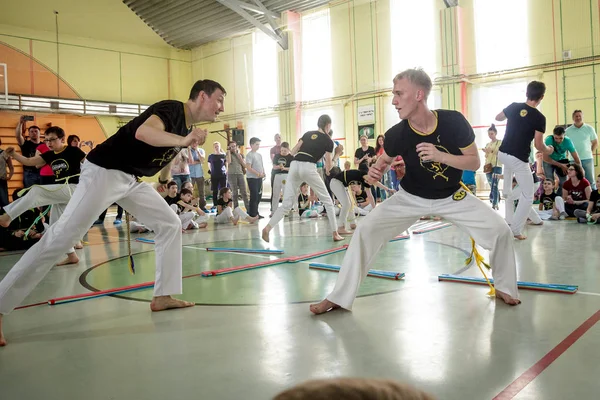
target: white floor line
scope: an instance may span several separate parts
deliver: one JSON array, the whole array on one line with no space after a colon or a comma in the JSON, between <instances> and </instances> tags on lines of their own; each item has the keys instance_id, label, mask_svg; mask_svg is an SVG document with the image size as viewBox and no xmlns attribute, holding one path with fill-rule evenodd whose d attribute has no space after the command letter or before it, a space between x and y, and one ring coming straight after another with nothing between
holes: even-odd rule
<instances>
[{"instance_id":1,"label":"white floor line","mask_svg":"<svg viewBox=\"0 0 600 400\"><path fill-rule=\"evenodd\" d=\"M579 291L575 293L578 294L589 295L596 296L600 296L600 293L586 292Z\"/></svg>"}]
</instances>

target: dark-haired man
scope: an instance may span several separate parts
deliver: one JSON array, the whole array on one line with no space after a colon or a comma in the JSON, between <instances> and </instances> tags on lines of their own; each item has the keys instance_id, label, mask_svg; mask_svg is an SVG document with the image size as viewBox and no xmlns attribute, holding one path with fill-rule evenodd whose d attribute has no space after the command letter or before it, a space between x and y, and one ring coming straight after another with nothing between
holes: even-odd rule
<instances>
[{"instance_id":1,"label":"dark-haired man","mask_svg":"<svg viewBox=\"0 0 600 400\"><path fill-rule=\"evenodd\" d=\"M567 152L574 159L575 163L581 165L581 161L571 139L565 136L565 128L562 126L556 126L553 131L553 135L547 136L544 141L545 144L553 147L554 149L553 153L549 155L543 155L543 168L545 177L552 180L554 179L554 173L556 173L559 179L559 184L558 193L562 193L562 185L567 179L567 171L569 160L567 157Z\"/></svg>"},{"instance_id":2,"label":"dark-haired man","mask_svg":"<svg viewBox=\"0 0 600 400\"><path fill-rule=\"evenodd\" d=\"M23 156L26 157L34 157L36 153L37 148L40 144L40 128L34 125L27 128L26 127L27 116L21 116L15 131L15 135ZM35 184L40 184L40 171L34 166L23 166L23 184L25 188L27 188ZM28 138L25 138L25 131L28 130Z\"/></svg>"},{"instance_id":3,"label":"dark-haired man","mask_svg":"<svg viewBox=\"0 0 600 400\"><path fill-rule=\"evenodd\" d=\"M98 215L115 201L155 233L156 251L156 275L153 299L150 306L152 311L194 306L192 303L170 297L182 292L182 241L180 220L170 209L158 192L150 185L137 179L143 176L153 176L160 171L159 184L164 185L168 183L171 161L183 147L205 143L207 131L199 128L192 129L194 124L202 121L213 122L224 109L225 90L219 83L209 80L202 80L195 83L186 102L167 100L155 103L90 152L83 166L79 183L61 218L52 226L39 243L26 252L0 283L0 346L6 344L2 331L2 314L6 315L22 302L48 272L52 266L70 246L86 233Z\"/></svg>"},{"instance_id":4,"label":"dark-haired man","mask_svg":"<svg viewBox=\"0 0 600 400\"><path fill-rule=\"evenodd\" d=\"M496 116L497 121L508 120L505 135L499 150L498 159L504 166L504 195L506 202L505 218L512 231L515 238L521 240L527 239L522 232L532 205L534 193L534 184L529 162L532 141L534 141L535 148L548 156L554 152L553 147L544 145L543 137L546 127L546 118L536 107L540 104L544 96L546 88L544 82L532 81L527 86L527 99L525 103L512 103ZM520 189L513 194L512 185L513 175ZM511 206L517 199L519 202L516 210ZM520 193L519 198L515 196Z\"/></svg>"},{"instance_id":5,"label":"dark-haired man","mask_svg":"<svg viewBox=\"0 0 600 400\"><path fill-rule=\"evenodd\" d=\"M49 150L33 157L25 157L15 152L14 148L8 147L7 154L25 166L40 168L46 164L51 167L55 184L41 185L32 186L25 195L4 208L6 213L0 216L0 226L7 227L15 219L30 209L43 206L52 206L50 217L50 225L56 223L60 218L75 189L78 182L81 169L81 164L87 155L78 147L68 146L64 143L65 133L63 129L57 126L52 126L45 131L45 141L48 145ZM66 252L67 258L56 265L78 264L79 259L72 246ZM78 238L72 245L80 239Z\"/></svg>"}]
</instances>

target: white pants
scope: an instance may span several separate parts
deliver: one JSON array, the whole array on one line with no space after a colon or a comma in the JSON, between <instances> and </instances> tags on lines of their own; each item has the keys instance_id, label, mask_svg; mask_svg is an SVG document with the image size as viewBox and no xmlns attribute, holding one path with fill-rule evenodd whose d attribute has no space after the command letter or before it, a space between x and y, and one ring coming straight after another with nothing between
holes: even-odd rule
<instances>
[{"instance_id":1,"label":"white pants","mask_svg":"<svg viewBox=\"0 0 600 400\"><path fill-rule=\"evenodd\" d=\"M324 183L314 163L299 161L295 161L291 163L288 178L285 185L283 202L281 207L277 208L268 224L272 227L278 224L285 214L289 212L297 200L297 191L302 182L306 182L314 191L326 209L331 232L337 231L337 223L333 203Z\"/></svg>"},{"instance_id":2,"label":"white pants","mask_svg":"<svg viewBox=\"0 0 600 400\"><path fill-rule=\"evenodd\" d=\"M362 216L365 216L369 214L373 209L372 205L370 204L369 204L364 207L356 206L354 209L354 213L356 213Z\"/></svg>"},{"instance_id":3,"label":"white pants","mask_svg":"<svg viewBox=\"0 0 600 400\"><path fill-rule=\"evenodd\" d=\"M162 197L149 184L139 181L133 176L117 170L106 170L86 160L81 171L80 181L62 216L43 236L41 240L27 251L8 273L0 283L0 314L8 314L25 299L59 259L63 253L88 231L99 214L115 202L133 215L142 223L155 232L155 242L156 270L154 292L154 296L180 294L182 289L182 238L180 221Z\"/></svg>"},{"instance_id":4,"label":"white pants","mask_svg":"<svg viewBox=\"0 0 600 400\"><path fill-rule=\"evenodd\" d=\"M240 220L245 220L250 216L238 206L234 210L230 207L225 207L221 214L217 215L215 219L215 223L222 224L230 222L231 218L239 217Z\"/></svg>"},{"instance_id":5,"label":"white pants","mask_svg":"<svg viewBox=\"0 0 600 400\"><path fill-rule=\"evenodd\" d=\"M208 217L199 215L192 211L184 212L178 214L178 216L181 222L182 229L186 230L189 229L198 229L198 223L203 223L208 221ZM177 214L178 212L178 206L175 204L173 204L169 207Z\"/></svg>"},{"instance_id":6,"label":"white pants","mask_svg":"<svg viewBox=\"0 0 600 400\"><path fill-rule=\"evenodd\" d=\"M339 215L338 226L344 226L347 231L351 229L350 224L356 224L356 219L352 205L352 201L347 187L345 187L341 181L337 179L333 178L330 182L330 188L331 190L342 206L342 208Z\"/></svg>"},{"instance_id":7,"label":"white pants","mask_svg":"<svg viewBox=\"0 0 600 400\"><path fill-rule=\"evenodd\" d=\"M540 218L540 216L533 207L530 206L526 218L530 220L535 224L539 224L543 221ZM522 193L520 186L515 186L517 187L512 188L512 194L513 198L518 199L521 197ZM508 202L510 201L506 200L506 208L512 206L514 212L514 208L515 209L514 205L514 201ZM564 202L563 204L563 210L564 208ZM518 203L520 204L520 199ZM517 208L518 210L518 205Z\"/></svg>"},{"instance_id":8,"label":"white pants","mask_svg":"<svg viewBox=\"0 0 600 400\"><path fill-rule=\"evenodd\" d=\"M50 226L58 221L77 186L74 184L54 184L50 185L35 185L30 188L24 196L18 199L4 208L9 217L13 220L17 218L22 214L28 210L38 207L51 205L50 216ZM75 252L73 247L67 250L68 254ZM73 244L77 242L81 238L78 238Z\"/></svg>"},{"instance_id":9,"label":"white pants","mask_svg":"<svg viewBox=\"0 0 600 400\"><path fill-rule=\"evenodd\" d=\"M272 192L272 202L271 209L276 210L279 205L279 200L282 192L283 192L285 185L284 181L286 181L288 177L288 173L279 173L275 174Z\"/></svg>"},{"instance_id":10,"label":"white pants","mask_svg":"<svg viewBox=\"0 0 600 400\"><path fill-rule=\"evenodd\" d=\"M373 209L357 227L344 257L335 287L327 299L346 309L351 309L361 283L374 263L378 253L387 242L406 230L423 215L438 215L466 231L482 247L491 251L490 260L496 289L518 299L518 293L516 275L516 265L512 232L502 218L484 203L469 193L461 200L453 200L452 196L444 199L431 200L412 195L400 188L398 192Z\"/></svg>"},{"instance_id":11,"label":"white pants","mask_svg":"<svg viewBox=\"0 0 600 400\"><path fill-rule=\"evenodd\" d=\"M528 163L521 160L511 155L502 152L498 152L498 159L504 166L504 194L506 203L505 212L505 219L507 223L511 228L513 235L521 235L528 216L531 218L532 205L535 190L532 173ZM512 182L513 174L521 191L513 191L512 186ZM515 200L519 200L516 210L513 205ZM535 213L536 218L538 213Z\"/></svg>"}]
</instances>

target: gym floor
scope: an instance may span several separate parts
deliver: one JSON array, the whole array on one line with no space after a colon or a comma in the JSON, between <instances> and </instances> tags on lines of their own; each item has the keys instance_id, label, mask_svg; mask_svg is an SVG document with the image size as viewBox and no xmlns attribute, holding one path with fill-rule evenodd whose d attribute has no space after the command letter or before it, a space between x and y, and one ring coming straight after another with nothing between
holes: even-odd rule
<instances>
[{"instance_id":1,"label":"gym floor","mask_svg":"<svg viewBox=\"0 0 600 400\"><path fill-rule=\"evenodd\" d=\"M488 287L437 281L442 273L481 277L476 265L464 266L470 249L469 236L453 226L385 245L373 268L407 273L404 280L396 281L366 277L352 312L338 311L315 317L308 310L309 303L322 300L334 286L337 273L308 269L309 261L262 268L221 276L184 278L182 298L197 303L195 308L156 313L149 312L152 289L53 306L43 305L16 310L4 318L8 346L0 350L0 391L2 399L269 399L282 390L309 379L343 376L390 378L414 385L441 399L540 399L597 398L600 387L600 324L594 324L600 317L600 270L598 266L599 227L583 225L570 221L550 221L541 226L528 226L526 241L515 241L520 281L579 285L579 291L574 295L521 290L522 305L513 308L487 297ZM104 227L93 227L85 238L89 244L79 251L79 265L55 267L23 304L33 304L54 298L146 282L154 279L154 245L132 241L137 273L129 275L125 226L114 227L109 214ZM271 234L272 243L268 246L260 240L260 230L269 219L260 220L259 224L221 225L183 235L183 275L263 261L283 256L205 252L205 247L277 248L285 251L284 257L311 253L339 246L331 240L326 218L307 220L286 218ZM0 253L0 277L4 276L21 255ZM319 257L313 261L340 265L344 252ZM268 215L268 206L261 203L261 214ZM152 234L132 235L152 238Z\"/></svg>"}]
</instances>

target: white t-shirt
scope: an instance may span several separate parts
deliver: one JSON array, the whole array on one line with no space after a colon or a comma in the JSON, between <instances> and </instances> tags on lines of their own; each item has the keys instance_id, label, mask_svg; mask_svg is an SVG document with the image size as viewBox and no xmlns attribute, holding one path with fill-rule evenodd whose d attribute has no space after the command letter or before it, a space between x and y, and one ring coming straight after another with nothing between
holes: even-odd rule
<instances>
[{"instance_id":1,"label":"white t-shirt","mask_svg":"<svg viewBox=\"0 0 600 400\"><path fill-rule=\"evenodd\" d=\"M252 169L260 173L264 173L264 168L261 154L257 152L250 151L246 156L246 164L249 164ZM248 169L246 175L247 178L259 178L259 176L253 173Z\"/></svg>"}]
</instances>

